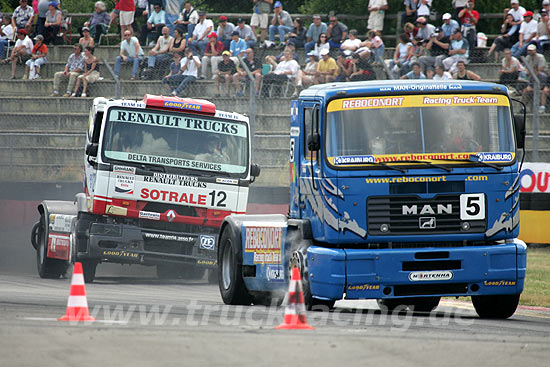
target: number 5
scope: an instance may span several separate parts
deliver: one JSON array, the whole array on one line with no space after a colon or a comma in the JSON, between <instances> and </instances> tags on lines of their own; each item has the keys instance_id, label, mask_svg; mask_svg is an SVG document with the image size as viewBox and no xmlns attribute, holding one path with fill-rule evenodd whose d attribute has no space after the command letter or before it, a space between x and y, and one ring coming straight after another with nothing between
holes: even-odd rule
<instances>
[{"instance_id":1,"label":"number 5","mask_svg":"<svg viewBox=\"0 0 550 367\"><path fill-rule=\"evenodd\" d=\"M485 219L485 197L483 193L479 194L464 194L460 195L460 220L481 220Z\"/></svg>"}]
</instances>

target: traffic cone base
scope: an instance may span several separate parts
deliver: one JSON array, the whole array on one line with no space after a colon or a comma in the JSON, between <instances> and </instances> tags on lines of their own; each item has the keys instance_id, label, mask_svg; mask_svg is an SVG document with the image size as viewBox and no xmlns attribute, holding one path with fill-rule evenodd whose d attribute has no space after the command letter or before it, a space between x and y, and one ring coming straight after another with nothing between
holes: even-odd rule
<instances>
[{"instance_id":1,"label":"traffic cone base","mask_svg":"<svg viewBox=\"0 0 550 367\"><path fill-rule=\"evenodd\" d=\"M65 315L58 319L60 321L95 321L95 318L90 316L86 296L82 264L78 261L74 266L69 297Z\"/></svg>"},{"instance_id":2,"label":"traffic cone base","mask_svg":"<svg viewBox=\"0 0 550 367\"><path fill-rule=\"evenodd\" d=\"M283 324L279 325L274 329L315 329L314 327L308 324L307 323L305 319L304 315L285 315Z\"/></svg>"},{"instance_id":3,"label":"traffic cone base","mask_svg":"<svg viewBox=\"0 0 550 367\"><path fill-rule=\"evenodd\" d=\"M283 324L279 325L274 329L307 329L311 330L315 328L308 324L306 320L306 312L301 282L301 277L300 272L297 267L293 267L291 279L289 285L288 303L285 309Z\"/></svg>"}]
</instances>

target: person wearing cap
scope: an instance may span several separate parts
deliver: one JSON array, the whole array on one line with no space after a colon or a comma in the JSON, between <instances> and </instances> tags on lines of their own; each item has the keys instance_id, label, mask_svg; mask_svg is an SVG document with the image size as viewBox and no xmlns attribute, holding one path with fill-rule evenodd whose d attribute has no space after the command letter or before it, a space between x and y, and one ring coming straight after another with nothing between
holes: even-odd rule
<instances>
[{"instance_id":1,"label":"person wearing cap","mask_svg":"<svg viewBox=\"0 0 550 367\"><path fill-rule=\"evenodd\" d=\"M528 86L523 89L521 99L523 103L527 105L531 104L535 85L534 79L529 72L529 67L534 70L539 80L541 92L540 94L541 98L539 110L541 113L545 112L546 95L548 94L543 92L547 85L547 81L548 77L546 71L546 62L544 56L537 52L536 45L530 44L527 48L527 55L524 60L524 63L529 66L525 68L525 70L521 72L521 77L528 80Z\"/></svg>"},{"instance_id":2,"label":"person wearing cap","mask_svg":"<svg viewBox=\"0 0 550 367\"><path fill-rule=\"evenodd\" d=\"M542 6L543 10L545 10L547 14L549 14L550 17L550 0L545 0L543 1L542 2Z\"/></svg>"},{"instance_id":3,"label":"person wearing cap","mask_svg":"<svg viewBox=\"0 0 550 367\"><path fill-rule=\"evenodd\" d=\"M268 47L275 47L275 35L277 31L279 34L279 46L280 48L284 47L285 41L285 35L293 30L293 23L292 19L290 15L287 11L283 10L282 4L280 1L276 1L273 6L274 14L269 27L269 40Z\"/></svg>"},{"instance_id":4,"label":"person wearing cap","mask_svg":"<svg viewBox=\"0 0 550 367\"><path fill-rule=\"evenodd\" d=\"M139 67L140 62L144 57L144 53L142 48L137 37L132 36L131 30L126 30L123 35L124 39L121 43L120 48L120 53L115 62L114 72L117 79L120 75L121 63L132 63L132 75L131 79L134 80L136 79Z\"/></svg>"},{"instance_id":5,"label":"person wearing cap","mask_svg":"<svg viewBox=\"0 0 550 367\"><path fill-rule=\"evenodd\" d=\"M490 55L494 52L495 62L499 62L499 53L505 49L510 49L519 39L519 26L513 24L514 20L513 15L507 12L504 22L501 26L501 30L502 35L496 38L493 42L487 54Z\"/></svg>"},{"instance_id":6,"label":"person wearing cap","mask_svg":"<svg viewBox=\"0 0 550 367\"><path fill-rule=\"evenodd\" d=\"M174 23L182 30L182 33L186 34L186 42L190 38L193 33L195 26L198 22L199 18L197 10L193 8L191 1L186 1L182 10L178 18Z\"/></svg>"},{"instance_id":7,"label":"person wearing cap","mask_svg":"<svg viewBox=\"0 0 550 367\"><path fill-rule=\"evenodd\" d=\"M155 3L153 6L153 10L147 20L146 24L142 27L141 32L139 38L140 44L147 45L148 38L151 34L152 37L151 44L155 44L162 33L162 29L166 26L166 14L162 7L160 3Z\"/></svg>"},{"instance_id":8,"label":"person wearing cap","mask_svg":"<svg viewBox=\"0 0 550 367\"><path fill-rule=\"evenodd\" d=\"M162 28L162 36L158 38L156 43L154 47L149 51L147 61L147 68L144 72L144 78L147 79L152 77L151 73L154 73L155 66L162 65L167 65L171 59L170 48L173 43L174 39L170 34L170 29L166 26Z\"/></svg>"},{"instance_id":9,"label":"person wearing cap","mask_svg":"<svg viewBox=\"0 0 550 367\"><path fill-rule=\"evenodd\" d=\"M451 14L449 13L444 13L442 17L443 22L440 28L442 33L444 37L450 37L454 31L455 29L459 29L460 27L459 23L455 20L451 18Z\"/></svg>"},{"instance_id":10,"label":"person wearing cap","mask_svg":"<svg viewBox=\"0 0 550 367\"><path fill-rule=\"evenodd\" d=\"M46 17L44 25L44 33L42 34L44 37L44 44L50 44L54 41L58 34L60 30L62 22L62 12L58 9L58 5L56 1L51 1L48 6L48 10L46 13Z\"/></svg>"},{"instance_id":11,"label":"person wearing cap","mask_svg":"<svg viewBox=\"0 0 550 367\"><path fill-rule=\"evenodd\" d=\"M431 25L433 24L428 24L427 19L424 17L420 17L416 19L416 24L418 28L418 31L414 39L419 38L424 41L428 41L435 31L435 26Z\"/></svg>"},{"instance_id":12,"label":"person wearing cap","mask_svg":"<svg viewBox=\"0 0 550 367\"><path fill-rule=\"evenodd\" d=\"M231 54L231 57L235 64L239 63L237 56L240 55L244 58L246 50L248 47L247 43L241 38L239 33L236 29L232 35L232 40L230 44L229 50Z\"/></svg>"},{"instance_id":13,"label":"person wearing cap","mask_svg":"<svg viewBox=\"0 0 550 367\"><path fill-rule=\"evenodd\" d=\"M318 58L316 52L311 51L307 54L308 60L303 70L301 68L297 73L296 80L296 84L295 91L291 97L292 98L297 98L300 92L304 87L308 87L316 83L316 79L318 63Z\"/></svg>"},{"instance_id":14,"label":"person wearing cap","mask_svg":"<svg viewBox=\"0 0 550 367\"><path fill-rule=\"evenodd\" d=\"M510 1L511 9L508 9L507 13L512 15L514 19L513 23L511 24L515 25L520 26L523 21L523 16L526 12L526 9L519 4L519 0L512 0Z\"/></svg>"},{"instance_id":15,"label":"person wearing cap","mask_svg":"<svg viewBox=\"0 0 550 367\"><path fill-rule=\"evenodd\" d=\"M48 48L44 42L44 37L41 35L37 35L34 39L36 42L32 50L32 54L30 59L26 61L26 65L25 74L23 78L25 80L32 80L40 78L40 72L41 66L48 62L47 57L48 52ZM29 78L29 73L31 74Z\"/></svg>"},{"instance_id":16,"label":"person wearing cap","mask_svg":"<svg viewBox=\"0 0 550 367\"><path fill-rule=\"evenodd\" d=\"M343 82L350 81L350 77L353 72L353 66L354 62L353 61L354 57L346 57L343 52L339 52L336 61L338 68L338 74L336 78L335 77L335 82Z\"/></svg>"},{"instance_id":17,"label":"person wearing cap","mask_svg":"<svg viewBox=\"0 0 550 367\"><path fill-rule=\"evenodd\" d=\"M543 51L550 43L550 25L548 13L544 8L540 12L540 19L537 25L537 30L536 41L538 50Z\"/></svg>"},{"instance_id":18,"label":"person wearing cap","mask_svg":"<svg viewBox=\"0 0 550 367\"><path fill-rule=\"evenodd\" d=\"M237 27L234 29L239 32L239 34L240 38L244 40L250 48L255 48L257 43L257 39L255 33L249 25L245 24L245 23L244 19L240 18L238 20Z\"/></svg>"},{"instance_id":19,"label":"person wearing cap","mask_svg":"<svg viewBox=\"0 0 550 367\"><path fill-rule=\"evenodd\" d=\"M326 23L322 22L320 15L316 14L313 17L313 21L310 25L306 33L306 42L304 47L307 55L310 52L315 49L315 45L319 40L319 36L322 34L326 34L328 28Z\"/></svg>"},{"instance_id":20,"label":"person wearing cap","mask_svg":"<svg viewBox=\"0 0 550 367\"><path fill-rule=\"evenodd\" d=\"M64 97L69 97L74 87L77 78L84 69L84 57L82 52L83 48L81 44L77 44L73 46L74 52L69 56L67 62L63 71L56 72L54 75L53 86L53 92L51 96L55 97L59 96L60 84L62 79L68 79L68 83Z\"/></svg>"},{"instance_id":21,"label":"person wearing cap","mask_svg":"<svg viewBox=\"0 0 550 367\"><path fill-rule=\"evenodd\" d=\"M201 60L201 75L198 79L206 79L208 65L210 62L211 66L212 79L214 79L216 72L218 68L218 64L222 59L222 53L225 48L223 42L219 41L216 33L212 31L208 37L208 43L205 48L203 56Z\"/></svg>"},{"instance_id":22,"label":"person wearing cap","mask_svg":"<svg viewBox=\"0 0 550 367\"><path fill-rule=\"evenodd\" d=\"M212 20L206 18L206 12L202 11L198 11L199 19L198 23L196 24L191 38L189 44L195 55L202 56L205 48L208 42L208 35L212 32L213 28L213 24Z\"/></svg>"},{"instance_id":23,"label":"person wearing cap","mask_svg":"<svg viewBox=\"0 0 550 367\"><path fill-rule=\"evenodd\" d=\"M82 30L82 37L80 38L78 43L83 46L83 50L86 46L90 46L94 47L95 46L95 42L93 38L91 37L90 33L90 29L87 27L83 27Z\"/></svg>"},{"instance_id":24,"label":"person wearing cap","mask_svg":"<svg viewBox=\"0 0 550 367\"><path fill-rule=\"evenodd\" d=\"M20 0L19 3L20 4L14 11L12 15L12 26L14 30L25 29L28 35L32 30L32 26L34 19L34 10L32 6L28 6L28 0Z\"/></svg>"},{"instance_id":25,"label":"person wearing cap","mask_svg":"<svg viewBox=\"0 0 550 367\"><path fill-rule=\"evenodd\" d=\"M17 32L17 40L12 51L9 61L11 62L11 75L10 79L14 79L15 75L16 67L18 59L21 58L25 61L31 56L33 48L33 44L32 40L28 36L26 29L19 29Z\"/></svg>"},{"instance_id":26,"label":"person wearing cap","mask_svg":"<svg viewBox=\"0 0 550 367\"><path fill-rule=\"evenodd\" d=\"M273 0L252 0L254 5L253 6L253 13L252 13L250 25L255 37L256 35L256 27L260 26L261 45L262 49L265 45L265 41L266 33L268 25L268 17L271 10L271 6L273 5Z\"/></svg>"},{"instance_id":27,"label":"person wearing cap","mask_svg":"<svg viewBox=\"0 0 550 367\"><path fill-rule=\"evenodd\" d=\"M132 35L134 32L132 25L134 23L135 5L134 0L118 0L113 11L110 16L110 24L118 17L121 30L121 34L124 42L124 35L127 29Z\"/></svg>"},{"instance_id":28,"label":"person wearing cap","mask_svg":"<svg viewBox=\"0 0 550 367\"><path fill-rule=\"evenodd\" d=\"M536 42L535 40L537 32L537 22L533 18L533 14L530 10L524 13L524 22L521 24L519 32L519 39L517 43L512 46L511 50L513 56L517 58L521 56L525 55L528 45Z\"/></svg>"},{"instance_id":29,"label":"person wearing cap","mask_svg":"<svg viewBox=\"0 0 550 367\"><path fill-rule=\"evenodd\" d=\"M449 71L452 73L456 72L456 65L458 61L468 62L469 54L469 44L463 37L461 32L457 28L451 37L451 41L449 45L442 44L442 47L448 49L448 57L440 56L436 57L436 64L442 59L442 63L447 71Z\"/></svg>"},{"instance_id":30,"label":"person wearing cap","mask_svg":"<svg viewBox=\"0 0 550 367\"><path fill-rule=\"evenodd\" d=\"M368 7L369 16L367 26L367 30L372 30L382 32L383 30L385 11L388 10L388 5L387 0L369 0Z\"/></svg>"},{"instance_id":31,"label":"person wearing cap","mask_svg":"<svg viewBox=\"0 0 550 367\"><path fill-rule=\"evenodd\" d=\"M14 37L14 29L11 24L11 19L7 14L2 17L2 23L0 29L0 60L4 60L6 56L5 51L6 47L13 41Z\"/></svg>"},{"instance_id":32,"label":"person wearing cap","mask_svg":"<svg viewBox=\"0 0 550 367\"><path fill-rule=\"evenodd\" d=\"M339 49L341 44L347 37L348 29L346 25L340 22L336 16L330 16L329 21L329 25L327 28L327 35L329 44L331 48Z\"/></svg>"},{"instance_id":33,"label":"person wearing cap","mask_svg":"<svg viewBox=\"0 0 550 367\"><path fill-rule=\"evenodd\" d=\"M225 49L229 49L229 46L232 39L232 35L235 29L235 25L233 23L229 22L226 16L223 15L219 17L219 21L217 31L216 30L218 40L223 43Z\"/></svg>"},{"instance_id":34,"label":"person wearing cap","mask_svg":"<svg viewBox=\"0 0 550 367\"><path fill-rule=\"evenodd\" d=\"M321 84L331 82L335 79L338 74L338 67L335 60L329 56L329 51L325 49L320 52L320 59L318 63L316 76L315 79L316 84Z\"/></svg>"},{"instance_id":35,"label":"person wearing cap","mask_svg":"<svg viewBox=\"0 0 550 367\"><path fill-rule=\"evenodd\" d=\"M246 56L243 60L243 62L254 77L255 81L255 90L256 94L259 94L262 77L262 68L263 66L259 58L255 57L253 48L248 48L246 51ZM237 72L233 76L233 82L237 89L236 94L237 97L241 97L244 95L242 91L242 82L248 80L248 73L245 71L243 66L239 63L238 65Z\"/></svg>"},{"instance_id":36,"label":"person wearing cap","mask_svg":"<svg viewBox=\"0 0 550 367\"><path fill-rule=\"evenodd\" d=\"M222 60L219 64L214 76L214 80L216 89L216 97L220 97L220 90L219 85L221 80L225 81L226 89L226 96L228 97L231 95L230 90L231 81L233 76L237 71L235 64L231 58L231 53L226 50L222 52Z\"/></svg>"},{"instance_id":37,"label":"person wearing cap","mask_svg":"<svg viewBox=\"0 0 550 367\"><path fill-rule=\"evenodd\" d=\"M109 14L106 11L106 7L104 1L97 1L95 4L95 12L93 13L88 21L84 23L84 27L88 27L90 30L90 36L94 38L94 43L99 43L100 38L101 34L106 34L108 26L110 22Z\"/></svg>"}]
</instances>

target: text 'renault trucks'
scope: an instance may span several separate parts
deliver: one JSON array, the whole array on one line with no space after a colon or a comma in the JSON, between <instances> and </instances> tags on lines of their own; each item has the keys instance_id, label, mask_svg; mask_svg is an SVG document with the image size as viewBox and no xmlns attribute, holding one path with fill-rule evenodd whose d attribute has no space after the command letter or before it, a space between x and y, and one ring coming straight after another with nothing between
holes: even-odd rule
<instances>
[{"instance_id":1,"label":"text 'renault trucks'","mask_svg":"<svg viewBox=\"0 0 550 367\"><path fill-rule=\"evenodd\" d=\"M286 288L290 266L301 269L306 307L333 307L335 301L342 299L378 299L380 304L391 309L403 304L417 311L432 311L443 296L471 296L476 311L482 317L508 318L515 312L523 288L526 269L526 245L519 238L519 190L518 173L525 136L524 115L514 118L506 87L497 84L462 81L440 82L399 81L325 84L306 89L291 105L290 144L290 216L274 215L258 216L240 215L225 217L218 239L219 286L224 303L240 304L280 302Z\"/></svg>"},{"instance_id":2,"label":"text 'renault trucks'","mask_svg":"<svg viewBox=\"0 0 550 367\"><path fill-rule=\"evenodd\" d=\"M94 280L97 263L105 262L132 264L156 265L158 277L202 277L206 268L211 269L210 274L216 274L216 238L223 219L230 214L244 214L247 204L249 185L259 173L259 167L250 163L250 132L248 118L240 114L217 111L215 105L207 101L148 95L141 101L111 100L96 98L90 113L85 154L84 192L76 195L74 202L44 201L37 207L41 218L32 230L32 242L37 252L38 271L41 277L58 277L65 273L70 262L81 261L87 282Z\"/></svg>"}]
</instances>

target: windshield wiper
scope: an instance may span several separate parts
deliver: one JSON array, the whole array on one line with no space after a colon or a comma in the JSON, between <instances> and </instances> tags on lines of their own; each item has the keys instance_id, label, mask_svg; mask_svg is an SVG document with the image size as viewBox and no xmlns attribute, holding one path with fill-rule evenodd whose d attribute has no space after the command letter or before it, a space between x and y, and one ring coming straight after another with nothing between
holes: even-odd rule
<instances>
[{"instance_id":1,"label":"windshield wiper","mask_svg":"<svg viewBox=\"0 0 550 367\"><path fill-rule=\"evenodd\" d=\"M395 163L418 163L427 165L430 167L432 167L442 169L448 172L451 172L452 170L453 169L442 165L431 163L433 162L418 160L398 160L400 161L395 161Z\"/></svg>"},{"instance_id":2,"label":"windshield wiper","mask_svg":"<svg viewBox=\"0 0 550 367\"><path fill-rule=\"evenodd\" d=\"M153 168L158 169L156 168L160 169L160 172L165 173L166 173L166 166L165 166L158 164L148 163L144 163L140 162L139 164L140 168L144 169L144 170L148 168L149 170L153 171Z\"/></svg>"},{"instance_id":3,"label":"windshield wiper","mask_svg":"<svg viewBox=\"0 0 550 367\"><path fill-rule=\"evenodd\" d=\"M370 164L380 165L382 166L390 169L399 171L402 173L406 173L407 171L408 170L400 167L390 165L384 162L373 162L371 163L367 163ZM400 160L399 162L401 162Z\"/></svg>"},{"instance_id":4,"label":"windshield wiper","mask_svg":"<svg viewBox=\"0 0 550 367\"><path fill-rule=\"evenodd\" d=\"M471 154L469 159L453 159L449 158L439 159L437 160L442 160L458 162L476 163L489 167L499 170L499 171L503 169L503 167L490 163L482 161L480 161L478 156L473 154Z\"/></svg>"}]
</instances>

